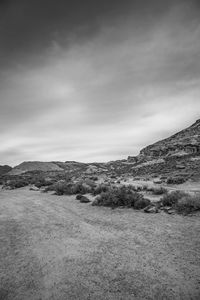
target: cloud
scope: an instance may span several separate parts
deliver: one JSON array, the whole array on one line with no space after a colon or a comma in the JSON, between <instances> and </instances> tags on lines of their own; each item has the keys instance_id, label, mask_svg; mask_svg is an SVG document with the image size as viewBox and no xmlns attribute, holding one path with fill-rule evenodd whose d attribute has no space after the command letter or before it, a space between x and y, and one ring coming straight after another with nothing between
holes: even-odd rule
<instances>
[{"instance_id":1,"label":"cloud","mask_svg":"<svg viewBox=\"0 0 200 300\"><path fill-rule=\"evenodd\" d=\"M131 12L124 14L115 14L111 20L98 14L98 29L93 30L93 34L78 38L83 24L71 35L67 30L65 38L58 25L58 35L48 35L48 41L47 46L42 45L40 55L34 47L35 52L24 56L24 61L5 68L0 72L0 125L2 132L0 140L2 146L0 153L2 163L18 163L22 160L82 160L82 161L119 159L125 156L137 154L141 147L165 137L184 127L199 118L198 112L200 108L199 98L200 94L199 84L200 54L200 23L194 8L178 2L164 12L162 10L148 18L147 10L143 10L145 20L141 20L142 15ZM34 30L33 41L37 37ZM37 47L41 38L38 38ZM141 8L137 6L139 13Z\"/></svg>"}]
</instances>

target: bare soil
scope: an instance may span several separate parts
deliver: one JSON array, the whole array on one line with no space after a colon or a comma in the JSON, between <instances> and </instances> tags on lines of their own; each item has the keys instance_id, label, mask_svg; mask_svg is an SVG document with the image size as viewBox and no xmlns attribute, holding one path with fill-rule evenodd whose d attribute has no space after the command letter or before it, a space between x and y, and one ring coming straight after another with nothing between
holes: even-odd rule
<instances>
[{"instance_id":1,"label":"bare soil","mask_svg":"<svg viewBox=\"0 0 200 300\"><path fill-rule=\"evenodd\" d=\"M82 204L73 197L57 196L24 189L17 190L0 190L0 299L23 300L42 299L46 300L95 299L129 300L136 299L200 299L200 221L199 214L191 216L169 215L162 213L149 215L142 212L129 209L112 209L101 207L94 207L89 204Z\"/></svg>"}]
</instances>

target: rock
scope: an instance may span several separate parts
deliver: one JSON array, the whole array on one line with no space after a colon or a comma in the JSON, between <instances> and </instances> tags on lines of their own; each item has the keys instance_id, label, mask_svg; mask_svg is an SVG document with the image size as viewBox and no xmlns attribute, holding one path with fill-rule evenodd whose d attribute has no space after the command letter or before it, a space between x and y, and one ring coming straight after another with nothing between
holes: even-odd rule
<instances>
[{"instance_id":1,"label":"rock","mask_svg":"<svg viewBox=\"0 0 200 300\"><path fill-rule=\"evenodd\" d=\"M82 196L80 200L81 203L89 203L90 201L87 197L83 196Z\"/></svg>"},{"instance_id":2,"label":"rock","mask_svg":"<svg viewBox=\"0 0 200 300\"><path fill-rule=\"evenodd\" d=\"M178 169L185 169L185 166L180 164L177 164L176 167Z\"/></svg>"},{"instance_id":3,"label":"rock","mask_svg":"<svg viewBox=\"0 0 200 300\"><path fill-rule=\"evenodd\" d=\"M40 189L36 187L32 187L28 190L33 191L39 191Z\"/></svg>"},{"instance_id":4,"label":"rock","mask_svg":"<svg viewBox=\"0 0 200 300\"><path fill-rule=\"evenodd\" d=\"M161 184L162 182L162 180L158 178L159 179L154 179L153 183L154 182L156 184Z\"/></svg>"},{"instance_id":5,"label":"rock","mask_svg":"<svg viewBox=\"0 0 200 300\"><path fill-rule=\"evenodd\" d=\"M157 207L156 206L152 206L152 205L153 204L149 205L145 208L144 207L144 212L147 213L158 213L159 211Z\"/></svg>"},{"instance_id":6,"label":"rock","mask_svg":"<svg viewBox=\"0 0 200 300\"><path fill-rule=\"evenodd\" d=\"M176 211L171 207L164 207L163 210L164 212L170 214L174 214Z\"/></svg>"},{"instance_id":7,"label":"rock","mask_svg":"<svg viewBox=\"0 0 200 300\"><path fill-rule=\"evenodd\" d=\"M81 199L83 196L84 195L78 194L76 196L76 200L81 200Z\"/></svg>"},{"instance_id":8,"label":"rock","mask_svg":"<svg viewBox=\"0 0 200 300\"><path fill-rule=\"evenodd\" d=\"M100 197L98 196L97 196L92 203L92 206L96 206L100 203L99 202Z\"/></svg>"},{"instance_id":9,"label":"rock","mask_svg":"<svg viewBox=\"0 0 200 300\"><path fill-rule=\"evenodd\" d=\"M169 209L171 210L168 210L168 214L175 214L177 212L173 209Z\"/></svg>"}]
</instances>

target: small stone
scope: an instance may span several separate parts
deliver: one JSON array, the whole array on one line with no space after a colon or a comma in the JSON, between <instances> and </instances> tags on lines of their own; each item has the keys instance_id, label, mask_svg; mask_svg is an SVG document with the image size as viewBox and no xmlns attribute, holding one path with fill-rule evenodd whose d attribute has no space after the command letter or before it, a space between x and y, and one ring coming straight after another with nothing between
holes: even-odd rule
<instances>
[{"instance_id":1,"label":"small stone","mask_svg":"<svg viewBox=\"0 0 200 300\"><path fill-rule=\"evenodd\" d=\"M80 200L81 203L89 203L90 201L87 197L83 196L82 196Z\"/></svg>"},{"instance_id":2,"label":"small stone","mask_svg":"<svg viewBox=\"0 0 200 300\"><path fill-rule=\"evenodd\" d=\"M149 213L158 213L159 211L157 207L155 206L150 205L148 206L145 208L144 207L144 212Z\"/></svg>"}]
</instances>

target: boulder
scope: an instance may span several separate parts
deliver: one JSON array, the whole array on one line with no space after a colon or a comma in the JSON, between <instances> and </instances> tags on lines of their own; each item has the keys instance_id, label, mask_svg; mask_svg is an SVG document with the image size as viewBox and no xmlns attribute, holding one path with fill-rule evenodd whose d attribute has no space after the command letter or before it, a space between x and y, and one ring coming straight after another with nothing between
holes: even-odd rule
<instances>
[{"instance_id":1,"label":"boulder","mask_svg":"<svg viewBox=\"0 0 200 300\"><path fill-rule=\"evenodd\" d=\"M164 207L163 210L165 213L171 214L175 214L176 211L171 207Z\"/></svg>"},{"instance_id":2,"label":"boulder","mask_svg":"<svg viewBox=\"0 0 200 300\"><path fill-rule=\"evenodd\" d=\"M84 195L78 194L76 196L76 200L81 200L81 199L83 196Z\"/></svg>"},{"instance_id":3,"label":"boulder","mask_svg":"<svg viewBox=\"0 0 200 300\"><path fill-rule=\"evenodd\" d=\"M158 213L159 211L157 207L151 204L152 205L148 205L145 209L144 207L144 212L147 213Z\"/></svg>"},{"instance_id":4,"label":"boulder","mask_svg":"<svg viewBox=\"0 0 200 300\"><path fill-rule=\"evenodd\" d=\"M90 201L87 197L83 196L80 198L80 202L83 203L89 203Z\"/></svg>"},{"instance_id":5,"label":"boulder","mask_svg":"<svg viewBox=\"0 0 200 300\"><path fill-rule=\"evenodd\" d=\"M158 178L157 178L152 181L156 184L161 184L162 182L162 180Z\"/></svg>"},{"instance_id":6,"label":"boulder","mask_svg":"<svg viewBox=\"0 0 200 300\"><path fill-rule=\"evenodd\" d=\"M28 190L33 191L39 191L40 189L36 187L32 187Z\"/></svg>"}]
</instances>

